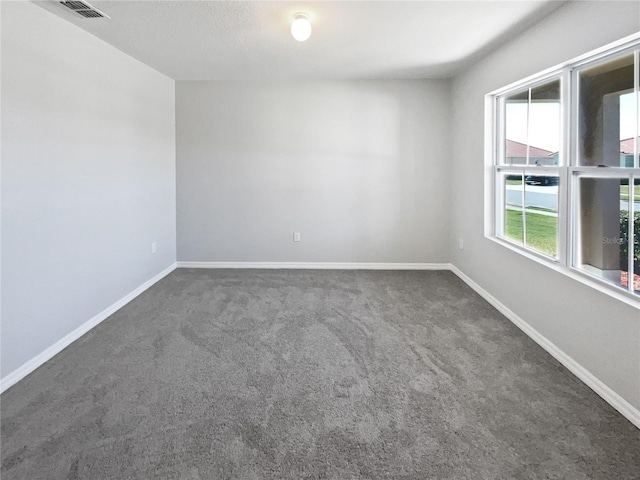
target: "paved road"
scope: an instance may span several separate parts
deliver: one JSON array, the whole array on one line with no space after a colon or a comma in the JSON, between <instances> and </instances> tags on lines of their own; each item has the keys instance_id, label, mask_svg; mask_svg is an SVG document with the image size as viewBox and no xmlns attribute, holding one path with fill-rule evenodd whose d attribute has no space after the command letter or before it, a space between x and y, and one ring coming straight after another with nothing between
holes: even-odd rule
<instances>
[{"instance_id":1,"label":"paved road","mask_svg":"<svg viewBox=\"0 0 640 480\"><path fill-rule=\"evenodd\" d=\"M627 210L629 209L629 205L627 201L620 201L620 209L623 210ZM634 212L640 212L640 202L634 202Z\"/></svg>"}]
</instances>

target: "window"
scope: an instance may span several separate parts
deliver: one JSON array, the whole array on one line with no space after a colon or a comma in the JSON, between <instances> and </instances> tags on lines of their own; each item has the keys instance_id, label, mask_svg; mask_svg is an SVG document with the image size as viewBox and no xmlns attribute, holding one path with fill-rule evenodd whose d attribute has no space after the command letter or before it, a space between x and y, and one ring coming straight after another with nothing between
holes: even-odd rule
<instances>
[{"instance_id":1,"label":"window","mask_svg":"<svg viewBox=\"0 0 640 480\"><path fill-rule=\"evenodd\" d=\"M497 234L516 243L553 258L558 258L558 193L559 189L561 124L561 78L556 78L537 85L530 86L499 98L499 107L504 119L501 123L500 142L500 154L497 164L498 179L503 199L500 206Z\"/></svg>"},{"instance_id":2,"label":"window","mask_svg":"<svg viewBox=\"0 0 640 480\"><path fill-rule=\"evenodd\" d=\"M637 305L640 300L640 36L635 35L596 52L488 95L490 110L487 115L492 138L490 188L494 206L487 216L487 234L498 242Z\"/></svg>"}]
</instances>

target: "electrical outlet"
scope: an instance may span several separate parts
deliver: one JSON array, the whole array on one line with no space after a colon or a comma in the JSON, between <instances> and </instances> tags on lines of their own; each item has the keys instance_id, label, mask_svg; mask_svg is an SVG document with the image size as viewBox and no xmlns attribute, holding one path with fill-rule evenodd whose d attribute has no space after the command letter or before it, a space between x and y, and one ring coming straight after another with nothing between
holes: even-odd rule
<instances>
[{"instance_id":1,"label":"electrical outlet","mask_svg":"<svg viewBox=\"0 0 640 480\"><path fill-rule=\"evenodd\" d=\"M152 242L151 245L151 253L154 254L157 252L157 244L156 242Z\"/></svg>"},{"instance_id":2,"label":"electrical outlet","mask_svg":"<svg viewBox=\"0 0 640 480\"><path fill-rule=\"evenodd\" d=\"M464 249L464 242L462 238L460 238L459 241L459 249L462 250Z\"/></svg>"},{"instance_id":3,"label":"electrical outlet","mask_svg":"<svg viewBox=\"0 0 640 480\"><path fill-rule=\"evenodd\" d=\"M300 242L301 240L301 236L300 232L294 232L293 235L293 241L296 242Z\"/></svg>"}]
</instances>

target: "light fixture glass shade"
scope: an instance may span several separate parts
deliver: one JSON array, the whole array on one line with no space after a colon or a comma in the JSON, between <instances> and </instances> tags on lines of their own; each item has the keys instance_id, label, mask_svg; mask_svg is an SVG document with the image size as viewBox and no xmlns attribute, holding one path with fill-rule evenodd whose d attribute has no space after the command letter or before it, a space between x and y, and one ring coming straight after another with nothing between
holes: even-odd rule
<instances>
[{"instance_id":1,"label":"light fixture glass shade","mask_svg":"<svg viewBox=\"0 0 640 480\"><path fill-rule=\"evenodd\" d=\"M312 30L311 25L309 19L307 15L303 13L299 13L294 16L294 20L291 26L291 33L294 39L301 42L307 40L311 36Z\"/></svg>"}]
</instances>

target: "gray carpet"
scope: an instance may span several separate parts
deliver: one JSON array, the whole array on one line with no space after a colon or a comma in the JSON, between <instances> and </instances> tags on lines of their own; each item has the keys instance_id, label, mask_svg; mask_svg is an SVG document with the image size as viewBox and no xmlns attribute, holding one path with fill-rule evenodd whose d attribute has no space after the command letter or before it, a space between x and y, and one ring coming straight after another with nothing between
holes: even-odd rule
<instances>
[{"instance_id":1,"label":"gray carpet","mask_svg":"<svg viewBox=\"0 0 640 480\"><path fill-rule=\"evenodd\" d=\"M640 479L640 432L450 272L297 271L177 270L2 395L2 479L429 479Z\"/></svg>"}]
</instances>

